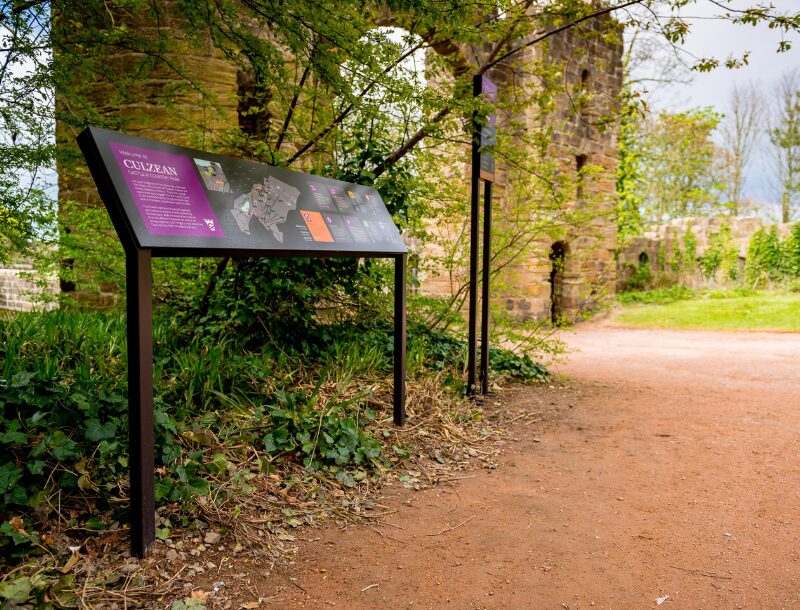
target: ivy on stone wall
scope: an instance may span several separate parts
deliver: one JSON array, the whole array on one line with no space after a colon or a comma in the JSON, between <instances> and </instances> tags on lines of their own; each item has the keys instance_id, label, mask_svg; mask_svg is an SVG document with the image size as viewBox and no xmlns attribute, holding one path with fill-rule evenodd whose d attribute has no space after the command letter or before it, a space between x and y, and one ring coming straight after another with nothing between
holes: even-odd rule
<instances>
[{"instance_id":1,"label":"ivy on stone wall","mask_svg":"<svg viewBox=\"0 0 800 610\"><path fill-rule=\"evenodd\" d=\"M722 223L718 232L709 236L709 245L703 255L699 257L698 262L701 270L706 278L724 281L735 281L739 275L739 261L738 250L732 239L731 229L729 223Z\"/></svg>"},{"instance_id":2,"label":"ivy on stone wall","mask_svg":"<svg viewBox=\"0 0 800 610\"><path fill-rule=\"evenodd\" d=\"M775 225L768 230L761 228L752 235L748 247L745 277L748 284L755 286L763 286L800 276L800 222L792 226L789 236L782 240Z\"/></svg>"},{"instance_id":3,"label":"ivy on stone wall","mask_svg":"<svg viewBox=\"0 0 800 610\"><path fill-rule=\"evenodd\" d=\"M695 270L697 265L697 238L692 228L693 227L689 223L683 236L683 269L686 271L691 272Z\"/></svg>"}]
</instances>

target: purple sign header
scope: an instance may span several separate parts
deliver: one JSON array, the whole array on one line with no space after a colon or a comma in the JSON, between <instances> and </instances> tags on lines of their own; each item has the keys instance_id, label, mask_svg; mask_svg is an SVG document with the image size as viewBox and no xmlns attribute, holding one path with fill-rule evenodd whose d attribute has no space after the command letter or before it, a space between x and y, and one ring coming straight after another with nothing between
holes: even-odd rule
<instances>
[{"instance_id":1,"label":"purple sign header","mask_svg":"<svg viewBox=\"0 0 800 610\"><path fill-rule=\"evenodd\" d=\"M222 228L210 204L189 157L143 148L111 141L110 145L134 202L149 234L154 236L225 237Z\"/></svg>"}]
</instances>

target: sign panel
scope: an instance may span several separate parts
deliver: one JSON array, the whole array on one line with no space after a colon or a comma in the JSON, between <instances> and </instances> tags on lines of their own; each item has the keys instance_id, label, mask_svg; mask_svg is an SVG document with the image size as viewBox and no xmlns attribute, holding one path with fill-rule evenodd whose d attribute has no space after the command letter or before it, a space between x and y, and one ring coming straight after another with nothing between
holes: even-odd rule
<instances>
[{"instance_id":1,"label":"sign panel","mask_svg":"<svg viewBox=\"0 0 800 610\"><path fill-rule=\"evenodd\" d=\"M493 152L485 150L488 147L493 147L496 142L496 113L493 112L488 116L486 124L480 128L480 177L485 180L493 182L495 178L495 160ZM481 94L486 102L494 104L497 99L497 86L485 76L481 76Z\"/></svg>"},{"instance_id":2,"label":"sign panel","mask_svg":"<svg viewBox=\"0 0 800 610\"><path fill-rule=\"evenodd\" d=\"M209 255L248 251L263 255L286 253L294 254L393 255L407 252L398 230L376 189L238 159L231 158L95 128L87 128L77 139L119 234L127 234L137 248L176 251L186 250L185 254Z\"/></svg>"}]
</instances>

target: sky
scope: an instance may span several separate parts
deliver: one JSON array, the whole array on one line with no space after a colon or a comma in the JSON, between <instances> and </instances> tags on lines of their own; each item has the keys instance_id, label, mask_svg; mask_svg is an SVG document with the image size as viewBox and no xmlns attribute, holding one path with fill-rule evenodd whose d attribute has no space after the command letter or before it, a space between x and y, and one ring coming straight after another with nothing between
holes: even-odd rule
<instances>
[{"instance_id":1,"label":"sky","mask_svg":"<svg viewBox=\"0 0 800 610\"><path fill-rule=\"evenodd\" d=\"M782 33L764 26L735 25L715 17L725 11L705 0L698 0L697 4L688 5L682 12L692 27L680 55L690 64L702 57L715 57L723 61L730 56L739 57L749 51L748 65L738 69L718 68L709 73L689 72L690 83L678 83L653 89L649 95L650 105L657 110L682 110L711 105L724 114L734 85L752 82L762 93L768 103L782 74L794 68L800 69L800 36L786 36L793 44L793 48L784 54L776 52ZM745 186L745 196L766 203L774 203L778 198L772 171L769 163L768 144L765 137L748 172L748 179ZM800 10L800 0L769 0L781 12L795 12ZM733 8L754 6L756 0L734 0L731 4Z\"/></svg>"}]
</instances>

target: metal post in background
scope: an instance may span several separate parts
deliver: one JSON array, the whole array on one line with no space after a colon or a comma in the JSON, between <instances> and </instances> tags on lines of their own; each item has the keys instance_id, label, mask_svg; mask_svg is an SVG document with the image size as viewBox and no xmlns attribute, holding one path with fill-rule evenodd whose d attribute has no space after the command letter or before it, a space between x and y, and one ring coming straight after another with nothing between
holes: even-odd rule
<instances>
[{"instance_id":1,"label":"metal post in background","mask_svg":"<svg viewBox=\"0 0 800 610\"><path fill-rule=\"evenodd\" d=\"M469 283L468 328L468 367L467 396L474 396L477 390L477 334L478 272L480 175L480 130L477 124L477 112L473 115L472 128L471 183L470 230ZM473 96L478 97L481 93L481 86L482 78L479 74L473 78Z\"/></svg>"},{"instance_id":2,"label":"metal post in background","mask_svg":"<svg viewBox=\"0 0 800 610\"><path fill-rule=\"evenodd\" d=\"M490 330L490 287L491 253L492 193L492 181L485 181L484 193L482 271L482 289L481 304L482 308L481 323L481 368L480 372L481 388L481 394L489 394L489 358L490 340L489 336Z\"/></svg>"},{"instance_id":3,"label":"metal post in background","mask_svg":"<svg viewBox=\"0 0 800 610\"><path fill-rule=\"evenodd\" d=\"M129 432L130 503L131 548L134 555L143 558L155 540L154 453L153 386L152 305L151 250L130 248L126 253L127 337L128 372Z\"/></svg>"},{"instance_id":4,"label":"metal post in background","mask_svg":"<svg viewBox=\"0 0 800 610\"><path fill-rule=\"evenodd\" d=\"M400 427L405 424L406 377L406 282L407 254L395 256L394 307L394 391L394 423Z\"/></svg>"}]
</instances>

